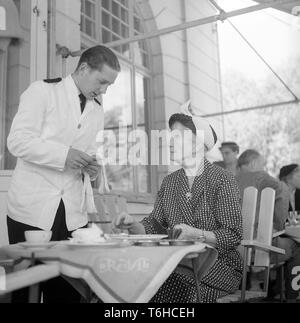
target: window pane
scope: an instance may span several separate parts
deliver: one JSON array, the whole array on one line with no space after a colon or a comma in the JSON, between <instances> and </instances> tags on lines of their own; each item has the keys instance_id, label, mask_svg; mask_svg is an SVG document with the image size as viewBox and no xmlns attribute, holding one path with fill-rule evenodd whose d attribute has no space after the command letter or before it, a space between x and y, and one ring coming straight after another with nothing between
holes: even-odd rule
<instances>
[{"instance_id":1,"label":"window pane","mask_svg":"<svg viewBox=\"0 0 300 323\"><path fill-rule=\"evenodd\" d=\"M141 32L140 19L139 19L136 17L134 17L134 29L139 32Z\"/></svg>"},{"instance_id":2,"label":"window pane","mask_svg":"<svg viewBox=\"0 0 300 323\"><path fill-rule=\"evenodd\" d=\"M119 4L114 1L112 3L112 11L113 15L115 15L117 17L121 16L120 15L120 8Z\"/></svg>"},{"instance_id":3,"label":"window pane","mask_svg":"<svg viewBox=\"0 0 300 323\"><path fill-rule=\"evenodd\" d=\"M150 178L149 167L147 166L139 166L137 167L138 181L138 191L141 193L149 193L151 192L150 183Z\"/></svg>"},{"instance_id":4,"label":"window pane","mask_svg":"<svg viewBox=\"0 0 300 323\"><path fill-rule=\"evenodd\" d=\"M128 148L121 139L125 137L123 130L128 128L129 132L132 128L132 112L131 89L131 73L129 68L125 66L122 66L122 70L113 86L109 88L104 98L105 120L105 129L114 131L116 135L119 148L121 152L121 156L118 153L118 161L123 156L128 154L122 150ZM122 165L118 166L109 166L108 169L109 181L112 186L112 189L117 190L133 191L133 168L128 165ZM119 141L119 135L121 136Z\"/></svg>"},{"instance_id":5,"label":"window pane","mask_svg":"<svg viewBox=\"0 0 300 323\"><path fill-rule=\"evenodd\" d=\"M129 29L126 25L122 24L121 27L121 34L123 38L128 38L129 36Z\"/></svg>"},{"instance_id":6,"label":"window pane","mask_svg":"<svg viewBox=\"0 0 300 323\"><path fill-rule=\"evenodd\" d=\"M136 73L136 107L137 109L136 114L137 118L138 128L144 131L147 131L147 126L148 122L147 117L147 112L149 108L149 97L148 93L149 89L149 79L140 74ZM150 166L137 166L138 182L138 188L139 192L144 192L142 193L150 192ZM148 146L148 142L145 143L146 146ZM149 149L146 150L149 152Z\"/></svg>"},{"instance_id":7,"label":"window pane","mask_svg":"<svg viewBox=\"0 0 300 323\"><path fill-rule=\"evenodd\" d=\"M86 1L85 6L85 14L93 19L95 19L95 5L89 1Z\"/></svg>"},{"instance_id":8,"label":"window pane","mask_svg":"<svg viewBox=\"0 0 300 323\"><path fill-rule=\"evenodd\" d=\"M110 10L110 6L111 0L102 0L102 7L108 10L109 12Z\"/></svg>"},{"instance_id":9,"label":"window pane","mask_svg":"<svg viewBox=\"0 0 300 323\"><path fill-rule=\"evenodd\" d=\"M138 180L138 192L143 193L149 193L151 192L150 181L150 166L148 165L137 165L136 168ZM148 142L145 142L140 144L145 145L146 149L146 151L149 151L148 146ZM139 127L140 130L145 131L146 131L146 128L144 127Z\"/></svg>"},{"instance_id":10,"label":"window pane","mask_svg":"<svg viewBox=\"0 0 300 323\"><path fill-rule=\"evenodd\" d=\"M136 73L136 97L137 115L137 119L138 125L144 125L147 123L146 118L146 113L145 113L148 109L149 108L148 101L148 95L149 79L140 74Z\"/></svg>"},{"instance_id":11,"label":"window pane","mask_svg":"<svg viewBox=\"0 0 300 323\"><path fill-rule=\"evenodd\" d=\"M112 28L114 32L115 33L119 35L121 35L120 26L120 21L114 18L112 18Z\"/></svg>"},{"instance_id":12,"label":"window pane","mask_svg":"<svg viewBox=\"0 0 300 323\"><path fill-rule=\"evenodd\" d=\"M104 10L102 13L102 24L107 27L110 28L111 28L111 24L110 20L111 16L107 13Z\"/></svg>"},{"instance_id":13,"label":"window pane","mask_svg":"<svg viewBox=\"0 0 300 323\"><path fill-rule=\"evenodd\" d=\"M145 41L141 41L138 43L134 43L135 60L136 64L146 67L149 67L149 56L146 50L142 49L145 48L147 48Z\"/></svg>"},{"instance_id":14,"label":"window pane","mask_svg":"<svg viewBox=\"0 0 300 323\"><path fill-rule=\"evenodd\" d=\"M107 165L107 176L110 187L112 190L121 191L128 191L133 192L134 188L133 171L133 167L129 165L127 159L129 148L126 141L124 141L124 137L125 137L124 133L127 133L127 137L132 128L123 128L119 129L115 129L114 133L117 143L117 152L116 156L117 164L115 165ZM106 148L112 147L116 143L113 141L107 141Z\"/></svg>"},{"instance_id":15,"label":"window pane","mask_svg":"<svg viewBox=\"0 0 300 323\"><path fill-rule=\"evenodd\" d=\"M95 38L95 24L90 21L91 20L85 19L85 30L84 30L86 34L94 38Z\"/></svg>"},{"instance_id":16,"label":"window pane","mask_svg":"<svg viewBox=\"0 0 300 323\"><path fill-rule=\"evenodd\" d=\"M128 24L129 22L129 15L127 10L123 8L121 8L121 17L122 21Z\"/></svg>"},{"instance_id":17,"label":"window pane","mask_svg":"<svg viewBox=\"0 0 300 323\"><path fill-rule=\"evenodd\" d=\"M111 40L111 33L105 29L103 29L102 32L102 42L105 43L110 42Z\"/></svg>"},{"instance_id":18,"label":"window pane","mask_svg":"<svg viewBox=\"0 0 300 323\"><path fill-rule=\"evenodd\" d=\"M105 118L105 128L119 127L120 122L124 125L132 126L132 113L131 90L131 73L129 67L122 66L122 70L113 86L109 88L104 98Z\"/></svg>"},{"instance_id":19,"label":"window pane","mask_svg":"<svg viewBox=\"0 0 300 323\"><path fill-rule=\"evenodd\" d=\"M91 0L82 0L81 3L81 31L85 33L89 36L93 38L96 38L96 34L95 29L96 31L95 12L95 2Z\"/></svg>"}]
</instances>

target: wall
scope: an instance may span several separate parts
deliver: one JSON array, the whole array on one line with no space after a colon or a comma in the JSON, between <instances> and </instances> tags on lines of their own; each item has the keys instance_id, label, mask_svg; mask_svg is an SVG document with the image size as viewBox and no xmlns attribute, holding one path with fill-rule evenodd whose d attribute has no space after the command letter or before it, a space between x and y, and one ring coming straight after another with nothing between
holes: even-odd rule
<instances>
[{"instance_id":1,"label":"wall","mask_svg":"<svg viewBox=\"0 0 300 323\"><path fill-rule=\"evenodd\" d=\"M218 39L217 28L216 24L209 24L194 28L165 35L160 38L161 46L161 52L154 53L154 67L159 64L162 57L163 67L160 73L154 75L155 80L162 80L164 92L162 93L160 89L161 87L159 82L153 82L157 85L154 89L156 99L154 109L157 109L157 104L162 100L164 108L163 113L156 113L156 124L160 124L162 128L167 126L167 121L172 114L180 111L179 106L191 98L194 111L201 115L209 113L220 112L222 107L221 100L221 94L219 76ZM164 28L205 17L211 16L216 14L215 10L208 1L190 0L149 0L158 30ZM220 139L222 139L223 127L221 118L210 119ZM159 177L159 182L169 171L165 168L160 168ZM212 159L219 155L216 148L210 155Z\"/></svg>"},{"instance_id":2,"label":"wall","mask_svg":"<svg viewBox=\"0 0 300 323\"><path fill-rule=\"evenodd\" d=\"M23 40L12 42L9 48L8 59L8 68L7 91L7 101L6 124L6 134L8 134L11 126L12 121L17 111L19 102L19 98L21 94L30 84L30 45L31 11L31 0L14 0L19 12L22 35ZM14 169L16 160L8 152L6 147L5 167L8 169Z\"/></svg>"}]
</instances>

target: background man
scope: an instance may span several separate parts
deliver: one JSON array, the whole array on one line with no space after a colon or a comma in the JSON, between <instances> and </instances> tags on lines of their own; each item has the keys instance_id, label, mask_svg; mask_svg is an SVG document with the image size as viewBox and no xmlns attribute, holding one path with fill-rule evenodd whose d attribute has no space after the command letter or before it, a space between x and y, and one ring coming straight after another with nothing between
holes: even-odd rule
<instances>
[{"instance_id":1,"label":"background man","mask_svg":"<svg viewBox=\"0 0 300 323\"><path fill-rule=\"evenodd\" d=\"M216 162L215 164L229 171L235 175L237 174L237 163L239 152L239 146L234 142L223 142L220 148L220 151L222 155L223 159L223 161Z\"/></svg>"}]
</instances>

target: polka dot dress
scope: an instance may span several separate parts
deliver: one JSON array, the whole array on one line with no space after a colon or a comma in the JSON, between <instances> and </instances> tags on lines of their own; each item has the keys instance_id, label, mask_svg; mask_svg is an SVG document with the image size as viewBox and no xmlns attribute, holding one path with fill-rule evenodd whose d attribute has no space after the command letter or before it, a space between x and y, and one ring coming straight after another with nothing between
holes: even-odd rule
<instances>
[{"instance_id":1,"label":"polka dot dress","mask_svg":"<svg viewBox=\"0 0 300 323\"><path fill-rule=\"evenodd\" d=\"M242 260L237 248L242 238L242 217L240 207L240 195L235 179L230 173L206 161L203 173L195 178L191 191L188 184L188 180L183 169L171 174L165 178L158 194L152 214L146 218L142 222L148 234L161 233L158 223L165 227L172 228L179 224L184 224L214 233L217 240L218 259L215 264L200 282L200 301L198 296L194 278L175 271L164 284L152 300L154 303L192 303L196 302L213 303L219 298L234 292L238 289L242 276Z\"/></svg>"}]
</instances>

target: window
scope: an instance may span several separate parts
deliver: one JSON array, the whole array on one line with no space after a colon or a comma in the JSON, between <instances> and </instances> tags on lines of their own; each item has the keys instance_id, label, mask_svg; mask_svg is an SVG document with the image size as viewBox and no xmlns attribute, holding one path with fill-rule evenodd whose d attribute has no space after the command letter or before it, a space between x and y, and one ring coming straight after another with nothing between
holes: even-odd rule
<instances>
[{"instance_id":1,"label":"window","mask_svg":"<svg viewBox=\"0 0 300 323\"><path fill-rule=\"evenodd\" d=\"M6 11L4 7L0 7L0 30L4 31L5 29L6 31Z\"/></svg>"},{"instance_id":2,"label":"window","mask_svg":"<svg viewBox=\"0 0 300 323\"><path fill-rule=\"evenodd\" d=\"M105 129L109 132L113 131L118 136L125 130L128 134L135 129L149 130L149 120L147 111L150 109L150 89L151 83L150 62L150 55L147 41L142 41L138 43L124 45L113 48L117 54L120 60L122 70L115 84L109 88L103 99L105 112ZM125 39L141 33L145 32L143 20L140 15L138 9L135 5L135 1L121 0L82 0L81 15L82 48L87 48L100 43L106 44L116 40ZM146 166L140 166L120 165L120 166L108 166L108 176L109 182L113 191L129 192L137 195L151 193L150 172L150 167ZM130 149L129 143L123 147L120 143L118 160L121 160L127 152L121 151ZM119 129L120 122L125 125ZM146 141L145 145L149 145Z\"/></svg>"}]
</instances>

